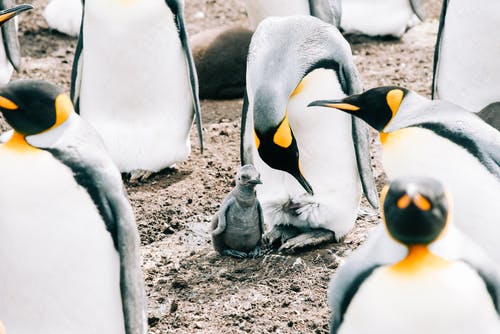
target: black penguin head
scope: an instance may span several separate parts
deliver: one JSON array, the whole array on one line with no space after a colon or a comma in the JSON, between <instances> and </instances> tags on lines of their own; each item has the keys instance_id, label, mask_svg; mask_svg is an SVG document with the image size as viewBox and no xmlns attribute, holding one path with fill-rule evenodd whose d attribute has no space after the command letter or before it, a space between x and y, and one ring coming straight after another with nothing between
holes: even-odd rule
<instances>
[{"instance_id":1,"label":"black penguin head","mask_svg":"<svg viewBox=\"0 0 500 334\"><path fill-rule=\"evenodd\" d=\"M9 20L21 13L25 11L30 10L34 8L32 5L27 4L23 4L21 5L15 6L11 8L0 11L0 26L1 26Z\"/></svg>"},{"instance_id":2,"label":"black penguin head","mask_svg":"<svg viewBox=\"0 0 500 334\"><path fill-rule=\"evenodd\" d=\"M246 187L252 187L252 188L259 184L263 184L262 183L260 179L260 174L253 165L249 164L248 164L239 168L239 169L236 176L236 184L239 185Z\"/></svg>"},{"instance_id":3,"label":"black penguin head","mask_svg":"<svg viewBox=\"0 0 500 334\"><path fill-rule=\"evenodd\" d=\"M43 81L27 80L19 80L8 84L0 89L0 111L4 116L6 120L16 132L24 136L34 135L55 127L63 123L69 116L73 110L73 107L70 99L67 95L63 94L61 89L52 84Z\"/></svg>"},{"instance_id":4,"label":"black penguin head","mask_svg":"<svg viewBox=\"0 0 500 334\"><path fill-rule=\"evenodd\" d=\"M417 245L426 245L434 241L441 235L447 224L448 219L449 203L444 187L436 180L429 178L406 178L404 179L397 179L391 182L382 195L383 209L386 226L390 234L398 241L408 246Z\"/></svg>"},{"instance_id":5,"label":"black penguin head","mask_svg":"<svg viewBox=\"0 0 500 334\"><path fill-rule=\"evenodd\" d=\"M325 100L315 101L309 104L309 106L319 106L333 108L341 110L359 118L363 120L375 129L381 132L395 116L404 98L407 94L408 90L404 88L393 86L381 87L371 89L361 94L351 96L338 100Z\"/></svg>"}]
</instances>

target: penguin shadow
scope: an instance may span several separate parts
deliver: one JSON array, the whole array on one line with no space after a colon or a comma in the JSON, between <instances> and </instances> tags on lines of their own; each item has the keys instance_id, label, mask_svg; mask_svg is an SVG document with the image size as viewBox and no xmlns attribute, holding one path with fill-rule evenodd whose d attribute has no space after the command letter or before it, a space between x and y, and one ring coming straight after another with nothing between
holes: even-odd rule
<instances>
[{"instance_id":1,"label":"penguin shadow","mask_svg":"<svg viewBox=\"0 0 500 334\"><path fill-rule=\"evenodd\" d=\"M129 173L122 173L122 179L126 186L132 188L144 188L153 187L155 188L160 187L165 188L182 181L187 178L192 174L193 170L180 170L176 168L166 168L154 174L146 180L138 180L130 181L130 177Z\"/></svg>"},{"instance_id":2,"label":"penguin shadow","mask_svg":"<svg viewBox=\"0 0 500 334\"><path fill-rule=\"evenodd\" d=\"M402 42L401 38L389 35L381 36L370 36L361 34L357 34L347 33L349 34L344 34L345 39L352 45L361 44L369 44L374 43L372 44L389 43L402 43Z\"/></svg>"}]
</instances>

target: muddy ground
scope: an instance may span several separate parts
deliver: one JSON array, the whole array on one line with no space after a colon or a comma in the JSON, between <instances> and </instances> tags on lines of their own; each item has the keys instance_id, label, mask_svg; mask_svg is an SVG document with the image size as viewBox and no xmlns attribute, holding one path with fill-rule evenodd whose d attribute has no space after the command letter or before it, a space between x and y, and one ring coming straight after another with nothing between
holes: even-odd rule
<instances>
[{"instance_id":1,"label":"muddy ground","mask_svg":"<svg viewBox=\"0 0 500 334\"><path fill-rule=\"evenodd\" d=\"M261 258L245 261L219 257L212 250L207 231L209 221L224 197L234 184L233 179L239 160L239 137L241 100L227 101L202 101L206 151L201 155L192 130L193 152L188 161L178 165L177 170L160 173L147 182L126 185L136 214L142 243L143 266L147 287L150 333L327 333L329 316L326 298L327 285L336 268L350 252L366 239L368 231L381 219L364 201L356 227L341 244L330 244L317 249L291 255L272 253ZM352 44L354 56L366 88L387 84L402 85L429 97L432 72L432 61L440 4L439 0L429 0L427 4L428 19L424 23L409 31L402 40L359 37L347 37ZM15 78L39 78L57 83L69 91L71 65L77 40L49 30L40 13L47 0L33 1L37 9L22 15L20 23L23 69ZM189 33L194 34L206 29L229 24L249 26L242 0L186 0L186 18ZM386 180L375 157L377 183L381 187ZM376 147L372 153L377 156Z\"/></svg>"}]
</instances>

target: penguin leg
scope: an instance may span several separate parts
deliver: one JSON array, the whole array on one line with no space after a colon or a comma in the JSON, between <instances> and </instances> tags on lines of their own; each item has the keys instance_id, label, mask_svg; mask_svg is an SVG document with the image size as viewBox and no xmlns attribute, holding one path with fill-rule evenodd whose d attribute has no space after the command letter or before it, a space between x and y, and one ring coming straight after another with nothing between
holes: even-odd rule
<instances>
[{"instance_id":1,"label":"penguin leg","mask_svg":"<svg viewBox=\"0 0 500 334\"><path fill-rule=\"evenodd\" d=\"M277 225L272 228L270 232L266 233L263 237L263 242L271 246L278 243L284 244L288 240L295 237L302 232L296 227L291 225Z\"/></svg>"},{"instance_id":2,"label":"penguin leg","mask_svg":"<svg viewBox=\"0 0 500 334\"><path fill-rule=\"evenodd\" d=\"M248 253L232 249L224 249L221 253L221 255L226 256L230 256L236 258L241 259L249 257L249 255Z\"/></svg>"},{"instance_id":3,"label":"penguin leg","mask_svg":"<svg viewBox=\"0 0 500 334\"><path fill-rule=\"evenodd\" d=\"M328 242L335 241L335 233L329 230L320 228L321 229L314 229L310 231L305 232L297 236L286 241L279 249L281 251L295 251L319 245Z\"/></svg>"}]
</instances>

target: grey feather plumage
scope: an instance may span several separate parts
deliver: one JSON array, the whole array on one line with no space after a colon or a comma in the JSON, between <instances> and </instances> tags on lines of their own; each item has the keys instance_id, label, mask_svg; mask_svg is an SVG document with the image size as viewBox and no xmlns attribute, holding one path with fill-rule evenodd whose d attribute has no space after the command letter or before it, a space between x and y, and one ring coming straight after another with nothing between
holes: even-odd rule
<instances>
[{"instance_id":1,"label":"grey feather plumage","mask_svg":"<svg viewBox=\"0 0 500 334\"><path fill-rule=\"evenodd\" d=\"M336 71L342 88L346 95L356 94L362 92L362 85L352 57L351 49L348 43L342 36L338 29L314 17L295 16L287 18L286 24L281 24L281 20L273 18L268 18L261 23L255 32L250 45L247 68L247 94L255 94L260 91L272 98L275 110L285 110L290 96L297 86L306 75L318 68L332 69ZM378 207L378 197L371 166L368 133L363 122L358 120L353 120L353 136L357 161L364 192L372 206ZM249 104L245 101L242 118L242 162L251 163L251 142L245 142L245 132L250 130L247 116ZM266 124L270 120L264 119L260 120L254 116L256 123ZM273 117L280 113L266 113L265 117ZM272 80L266 79L272 74Z\"/></svg>"},{"instance_id":2,"label":"grey feather plumage","mask_svg":"<svg viewBox=\"0 0 500 334\"><path fill-rule=\"evenodd\" d=\"M311 12L311 15L316 17L320 19L337 27L340 27L341 17L341 13L342 9L340 0L309 0L309 4Z\"/></svg>"},{"instance_id":3,"label":"grey feather plumage","mask_svg":"<svg viewBox=\"0 0 500 334\"><path fill-rule=\"evenodd\" d=\"M128 334L145 334L147 330L147 324L146 303L139 251L140 243L133 211L125 192L120 173L107 153L97 133L83 120L75 117L74 123L64 134L64 138L56 142L53 146L40 148L50 152L53 156L71 169L77 182L86 189L98 209L111 235L120 258L120 285L126 332Z\"/></svg>"}]
</instances>

